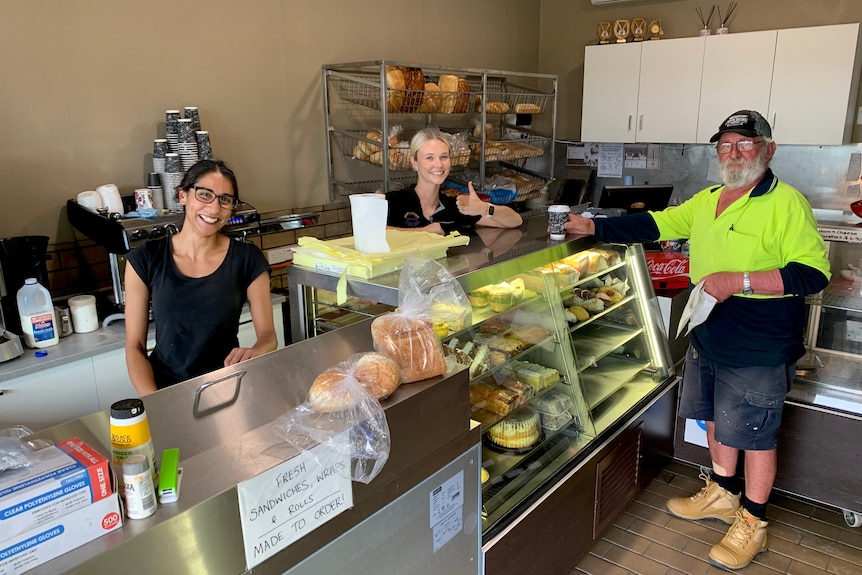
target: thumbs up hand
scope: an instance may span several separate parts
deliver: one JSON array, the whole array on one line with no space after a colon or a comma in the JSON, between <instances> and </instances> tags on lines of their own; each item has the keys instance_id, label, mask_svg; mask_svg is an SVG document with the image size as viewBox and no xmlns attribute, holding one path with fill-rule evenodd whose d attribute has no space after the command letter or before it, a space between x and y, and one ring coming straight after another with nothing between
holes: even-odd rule
<instances>
[{"instance_id":1,"label":"thumbs up hand","mask_svg":"<svg viewBox=\"0 0 862 575\"><path fill-rule=\"evenodd\" d=\"M457 199L458 208L461 213L465 215L476 216L483 216L487 215L488 209L488 203L482 200L477 194L473 186L472 182L468 181L468 187L469 193L459 195Z\"/></svg>"}]
</instances>

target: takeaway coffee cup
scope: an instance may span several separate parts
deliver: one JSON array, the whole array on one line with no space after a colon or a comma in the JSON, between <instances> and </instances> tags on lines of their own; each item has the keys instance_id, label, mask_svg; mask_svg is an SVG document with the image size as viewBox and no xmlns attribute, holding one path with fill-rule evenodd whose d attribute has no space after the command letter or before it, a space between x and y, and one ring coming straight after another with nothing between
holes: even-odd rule
<instances>
[{"instance_id":1,"label":"takeaway coffee cup","mask_svg":"<svg viewBox=\"0 0 862 575\"><path fill-rule=\"evenodd\" d=\"M566 234L564 226L568 219L568 215L570 211L570 206L566 205L552 205L548 207L550 239L555 240L564 240Z\"/></svg>"}]
</instances>

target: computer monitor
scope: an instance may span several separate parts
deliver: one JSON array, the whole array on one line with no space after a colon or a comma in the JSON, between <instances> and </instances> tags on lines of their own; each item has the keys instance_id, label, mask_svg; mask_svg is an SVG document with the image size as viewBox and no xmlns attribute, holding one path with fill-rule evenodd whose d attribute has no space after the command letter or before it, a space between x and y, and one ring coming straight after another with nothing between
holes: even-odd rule
<instances>
[{"instance_id":1,"label":"computer monitor","mask_svg":"<svg viewBox=\"0 0 862 575\"><path fill-rule=\"evenodd\" d=\"M613 208L624 209L629 214L647 211L659 211L667 207L673 191L673 184L650 184L648 185L605 185L602 190L597 207L602 209Z\"/></svg>"}]
</instances>

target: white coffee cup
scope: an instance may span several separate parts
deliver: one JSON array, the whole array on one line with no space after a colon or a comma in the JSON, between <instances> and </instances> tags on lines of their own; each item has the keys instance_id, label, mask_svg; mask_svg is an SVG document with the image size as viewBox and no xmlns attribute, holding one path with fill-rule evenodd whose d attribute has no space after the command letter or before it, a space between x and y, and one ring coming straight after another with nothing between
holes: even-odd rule
<instances>
[{"instance_id":1,"label":"white coffee cup","mask_svg":"<svg viewBox=\"0 0 862 575\"><path fill-rule=\"evenodd\" d=\"M77 202L80 206L88 209L94 212L104 207L102 201L102 199L99 193L95 191L85 191L79 193L77 196Z\"/></svg>"},{"instance_id":2,"label":"white coffee cup","mask_svg":"<svg viewBox=\"0 0 862 575\"><path fill-rule=\"evenodd\" d=\"M122 204L122 200L118 189L115 184L106 184L97 187L96 191L98 192L102 199L103 208L107 208L110 213L118 213L123 214L124 210Z\"/></svg>"},{"instance_id":3,"label":"white coffee cup","mask_svg":"<svg viewBox=\"0 0 862 575\"><path fill-rule=\"evenodd\" d=\"M552 240L561 240L565 239L566 233L564 225L568 220L568 215L570 212L570 206L566 205L552 205L548 207L550 238Z\"/></svg>"}]
</instances>

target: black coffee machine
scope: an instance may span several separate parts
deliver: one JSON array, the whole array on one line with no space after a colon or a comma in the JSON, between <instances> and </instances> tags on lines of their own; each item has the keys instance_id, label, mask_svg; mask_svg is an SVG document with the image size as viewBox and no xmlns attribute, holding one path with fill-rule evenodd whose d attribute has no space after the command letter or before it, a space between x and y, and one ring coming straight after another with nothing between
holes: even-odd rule
<instances>
[{"instance_id":1,"label":"black coffee machine","mask_svg":"<svg viewBox=\"0 0 862 575\"><path fill-rule=\"evenodd\" d=\"M21 236L0 239L0 302L7 329L17 334L22 334L18 311L17 300L17 292L24 284L27 278L34 277L45 289L50 289L46 263L48 242L49 238L45 236Z\"/></svg>"}]
</instances>

